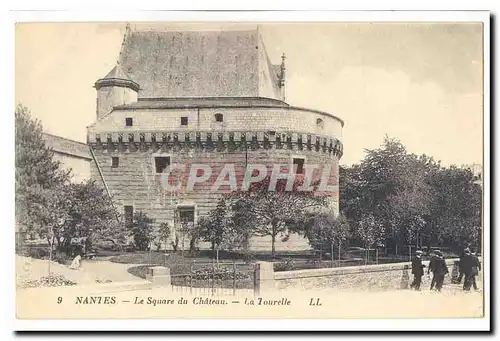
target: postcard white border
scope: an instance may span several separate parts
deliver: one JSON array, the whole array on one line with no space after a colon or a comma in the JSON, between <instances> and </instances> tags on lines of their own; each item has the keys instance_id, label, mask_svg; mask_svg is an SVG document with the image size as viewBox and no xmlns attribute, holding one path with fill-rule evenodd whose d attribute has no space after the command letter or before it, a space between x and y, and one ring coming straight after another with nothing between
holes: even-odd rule
<instances>
[{"instance_id":1,"label":"postcard white border","mask_svg":"<svg viewBox=\"0 0 500 341\"><path fill-rule=\"evenodd\" d=\"M490 110L490 44L490 20L488 12L427 12L421 11L413 12L249 12L143 12L113 10L109 11L47 12L21 12L11 13L3 25L7 26L2 33L7 35L8 47L13 49L13 23L21 21L207 21L395 21L417 21L421 22L442 21L467 22L472 21L484 23L484 169L485 204L484 209L484 226L490 226L490 158L489 138L490 122L489 114ZM288 331L301 330L395 330L488 330L490 315L490 244L490 228L485 230L485 281L484 294L486 319L415 319L393 320L389 319L371 320L211 320L73 320L17 320L9 308L12 318L6 322L16 330L184 330L188 331L203 330L284 330ZM2 196L4 209L13 206L14 199L12 181L14 177L13 169L3 169L2 187L7 193L7 187L13 191ZM13 157L13 125L5 124L2 128L2 152ZM3 67L7 67L10 82L7 86L6 99L13 98L13 54L6 54ZM3 228L9 247L6 251L11 259L14 254L13 229ZM2 212L7 214L4 227L13 226L13 212ZM8 116L12 109L12 102L4 101L4 115ZM15 295L11 294L7 307L15 307ZM436 9L435 2L426 2L429 9ZM454 7L463 6L465 1L454 2ZM13 123L13 119L9 117L7 123ZM11 293L15 292L13 282ZM12 268L11 274L14 275L13 263ZM374 8L370 5L363 8Z\"/></svg>"}]
</instances>

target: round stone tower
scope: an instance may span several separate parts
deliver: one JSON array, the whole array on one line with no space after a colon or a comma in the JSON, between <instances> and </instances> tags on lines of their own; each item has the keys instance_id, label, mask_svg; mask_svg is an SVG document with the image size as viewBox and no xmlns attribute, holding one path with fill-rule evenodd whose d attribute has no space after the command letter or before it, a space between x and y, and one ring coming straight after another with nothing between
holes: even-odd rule
<instances>
[{"instance_id":1,"label":"round stone tower","mask_svg":"<svg viewBox=\"0 0 500 341\"><path fill-rule=\"evenodd\" d=\"M231 187L221 190L213 189L223 171L230 169L240 190L247 170L254 165L262 165L267 169L280 165L285 172L305 173L307 166L318 165L330 171L328 195L333 213L338 213L338 167L343 152L342 135L343 121L332 113L293 106L284 101L285 71L285 58L281 58L281 64L272 64L257 30L245 31L127 32L117 66L106 76L95 83L97 91L97 121L88 127L88 142L95 162L92 167L92 177L103 182L117 206L122 208L126 220L130 220L135 212L143 212L155 220L155 224L168 223L173 229L167 248L180 234L181 246L190 241L184 240L183 223L195 224L200 216L208 214ZM166 190L164 186L164 170L173 165L179 166L177 183L183 183L191 176L199 177L195 187L181 186L185 191L178 192ZM276 242L276 250L301 250L310 248L307 240L299 235L292 235ZM254 250L271 250L271 237L254 236L249 247Z\"/></svg>"}]
</instances>

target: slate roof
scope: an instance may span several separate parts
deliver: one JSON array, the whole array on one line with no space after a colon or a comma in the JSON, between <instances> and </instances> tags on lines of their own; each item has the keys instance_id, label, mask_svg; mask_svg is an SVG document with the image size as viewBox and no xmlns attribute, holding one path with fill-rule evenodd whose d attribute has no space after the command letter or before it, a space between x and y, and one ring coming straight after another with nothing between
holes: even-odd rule
<instances>
[{"instance_id":1,"label":"slate roof","mask_svg":"<svg viewBox=\"0 0 500 341\"><path fill-rule=\"evenodd\" d=\"M67 155L86 159L91 160L91 156L89 151L89 147L84 143L72 140L46 133L44 133L43 138L47 147L51 148L54 152Z\"/></svg>"},{"instance_id":2,"label":"slate roof","mask_svg":"<svg viewBox=\"0 0 500 341\"><path fill-rule=\"evenodd\" d=\"M100 87L116 85L119 85L131 88L139 92L140 87L137 83L132 80L123 70L121 66L118 64L103 78L98 80L95 84L95 88L98 90Z\"/></svg>"},{"instance_id":3,"label":"slate roof","mask_svg":"<svg viewBox=\"0 0 500 341\"><path fill-rule=\"evenodd\" d=\"M131 80L131 78L123 71L122 67L118 64L103 78L106 79L118 79Z\"/></svg>"},{"instance_id":4,"label":"slate roof","mask_svg":"<svg viewBox=\"0 0 500 341\"><path fill-rule=\"evenodd\" d=\"M197 97L259 97L259 63L269 63L267 59L263 61L259 57L259 35L258 30L247 30L244 31L130 31L125 37L119 59L119 63L127 75L140 86L138 98ZM275 74L275 68L270 65L265 65L273 70L273 79ZM278 92L275 98L280 98Z\"/></svg>"}]
</instances>

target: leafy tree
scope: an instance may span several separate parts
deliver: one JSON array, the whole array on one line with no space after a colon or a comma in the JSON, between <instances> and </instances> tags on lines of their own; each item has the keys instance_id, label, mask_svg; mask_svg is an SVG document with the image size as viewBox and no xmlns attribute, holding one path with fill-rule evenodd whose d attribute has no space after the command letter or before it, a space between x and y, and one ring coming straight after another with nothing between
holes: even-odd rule
<instances>
[{"instance_id":1,"label":"leafy tree","mask_svg":"<svg viewBox=\"0 0 500 341\"><path fill-rule=\"evenodd\" d=\"M246 224L237 224L238 215L232 210L232 202L221 197L215 209L210 212L207 216L201 217L198 223L199 237L205 241L210 242L212 251L218 249L231 250L237 248L244 248L248 246L248 240L250 237L249 231L245 228Z\"/></svg>"},{"instance_id":2,"label":"leafy tree","mask_svg":"<svg viewBox=\"0 0 500 341\"><path fill-rule=\"evenodd\" d=\"M226 203L224 199L220 199L215 209L211 211L208 215L200 218L198 222L199 236L204 240L211 243L211 248L214 252L216 248L220 248L223 241L225 229L227 225L228 211Z\"/></svg>"},{"instance_id":3,"label":"leafy tree","mask_svg":"<svg viewBox=\"0 0 500 341\"><path fill-rule=\"evenodd\" d=\"M81 183L69 183L63 188L63 192L58 194L64 199L64 207L60 207L65 213L65 217L53 232L58 242L58 248L63 250L67 249L72 238L83 237L88 239L90 244L94 244L98 241L103 240L110 240L115 241L123 231L121 231L121 225L117 217L117 213L109 198L102 187L97 185L92 179Z\"/></svg>"},{"instance_id":4,"label":"leafy tree","mask_svg":"<svg viewBox=\"0 0 500 341\"><path fill-rule=\"evenodd\" d=\"M335 246L335 250L347 241L350 233L350 227L346 218L342 215L335 216L330 212L323 212L317 215L311 215L306 219L305 228L305 234L308 239L311 246L316 250L320 251L320 260L324 252L330 252Z\"/></svg>"},{"instance_id":5,"label":"leafy tree","mask_svg":"<svg viewBox=\"0 0 500 341\"><path fill-rule=\"evenodd\" d=\"M37 234L47 239L52 246L55 237L51 232L52 228L56 229L68 218L64 208L68 198L65 194L64 186L69 182L70 172L61 170L59 162L53 160L53 151L46 147L43 137L43 131L41 123L37 120L32 118L30 111L20 104L15 111L15 160L16 222L32 234Z\"/></svg>"},{"instance_id":6,"label":"leafy tree","mask_svg":"<svg viewBox=\"0 0 500 341\"><path fill-rule=\"evenodd\" d=\"M145 213L141 212L135 213L132 225L131 234L133 237L136 248L141 251L145 251L149 249L151 242L153 238L153 227L154 219L148 217Z\"/></svg>"},{"instance_id":7,"label":"leafy tree","mask_svg":"<svg viewBox=\"0 0 500 341\"><path fill-rule=\"evenodd\" d=\"M36 234L48 241L52 253L55 247L59 251L67 251L72 238L84 237L92 241L104 238L111 238L119 232L116 212L110 200L101 188L91 181L76 184L70 182L70 171L62 170L59 163L53 159L53 151L46 147L43 137L43 130L39 121L32 118L28 109L20 105L15 109L16 131L16 221L22 225L32 234Z\"/></svg>"},{"instance_id":8,"label":"leafy tree","mask_svg":"<svg viewBox=\"0 0 500 341\"><path fill-rule=\"evenodd\" d=\"M457 252L469 244L473 244L479 246L480 242L479 237L479 233L481 225L481 204L482 190L480 186L474 182L474 176L470 169L453 166L441 169L433 176L433 183L435 190L435 194L432 206L432 231L433 239L445 244L453 245Z\"/></svg>"},{"instance_id":9,"label":"leafy tree","mask_svg":"<svg viewBox=\"0 0 500 341\"><path fill-rule=\"evenodd\" d=\"M297 222L302 221L304 212L312 211L316 211L327 205L327 197L315 195L314 191L297 191L298 186L302 184L303 179L296 179L290 191L286 189L286 181L278 181L275 191L269 191L270 178L268 175L265 179L250 187L249 191L237 193L232 196L232 209L237 230L250 231L251 235L258 236L271 236L271 251L273 256L275 253L275 243L278 236L281 236L286 239L291 232L297 232Z\"/></svg>"},{"instance_id":10,"label":"leafy tree","mask_svg":"<svg viewBox=\"0 0 500 341\"><path fill-rule=\"evenodd\" d=\"M171 232L170 227L170 225L166 222L164 222L159 225L157 232L157 238L156 242L157 250L158 252L160 250L162 245L167 243L170 237Z\"/></svg>"},{"instance_id":11,"label":"leafy tree","mask_svg":"<svg viewBox=\"0 0 500 341\"><path fill-rule=\"evenodd\" d=\"M367 251L366 259L368 262L368 256L370 248L377 247L384 240L385 236L385 232L383 224L372 214L364 214L358 222L358 223L355 227L355 234L359 239L362 243L364 247Z\"/></svg>"}]
</instances>

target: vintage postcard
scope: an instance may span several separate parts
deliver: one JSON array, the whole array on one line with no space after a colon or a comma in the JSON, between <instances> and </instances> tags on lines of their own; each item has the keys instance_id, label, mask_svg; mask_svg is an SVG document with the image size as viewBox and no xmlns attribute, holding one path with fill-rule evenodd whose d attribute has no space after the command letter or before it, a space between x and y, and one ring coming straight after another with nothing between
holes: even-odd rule
<instances>
[{"instance_id":1,"label":"vintage postcard","mask_svg":"<svg viewBox=\"0 0 500 341\"><path fill-rule=\"evenodd\" d=\"M86 21L22 21L15 24L15 225L16 316L19 322L59 319L57 330L72 320L251 319L332 319L331 329L342 329L365 320L418 319L439 329L440 320L457 319L455 331L475 322L489 321L489 198L489 160L483 157L489 150L489 84L485 78L489 69L489 14L462 12L439 17L439 13L384 17L383 13L326 20L147 20L102 22ZM179 328L176 322L162 327L167 330Z\"/></svg>"}]
</instances>

